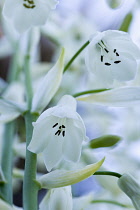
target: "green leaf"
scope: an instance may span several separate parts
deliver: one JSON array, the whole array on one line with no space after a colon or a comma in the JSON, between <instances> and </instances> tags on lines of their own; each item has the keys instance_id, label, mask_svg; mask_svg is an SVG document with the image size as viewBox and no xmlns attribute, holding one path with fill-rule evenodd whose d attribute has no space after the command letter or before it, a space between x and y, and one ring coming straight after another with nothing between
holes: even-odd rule
<instances>
[{"instance_id":1,"label":"green leaf","mask_svg":"<svg viewBox=\"0 0 140 210\"><path fill-rule=\"evenodd\" d=\"M90 148L97 149L95 148L106 147L111 147L117 144L121 139L121 138L120 136L112 135L107 135L103 136L96 138L92 140L91 140L89 144Z\"/></svg>"}]
</instances>

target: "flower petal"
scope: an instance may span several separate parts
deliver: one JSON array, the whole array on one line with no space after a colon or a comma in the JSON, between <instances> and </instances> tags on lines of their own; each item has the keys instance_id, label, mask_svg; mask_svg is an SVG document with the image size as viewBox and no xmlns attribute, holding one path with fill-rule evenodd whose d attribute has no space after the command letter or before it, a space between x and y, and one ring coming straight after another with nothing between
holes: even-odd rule
<instances>
[{"instance_id":1,"label":"flower petal","mask_svg":"<svg viewBox=\"0 0 140 210\"><path fill-rule=\"evenodd\" d=\"M18 104L8 100L4 99L0 99L0 122L5 123L9 122L15 119L22 113L26 110L25 107L18 105Z\"/></svg>"},{"instance_id":2,"label":"flower petal","mask_svg":"<svg viewBox=\"0 0 140 210\"><path fill-rule=\"evenodd\" d=\"M118 88L102 92L103 93L92 94L88 96L76 98L78 99L76 100L88 102L101 105L110 106L118 107L129 106L139 105L140 103L140 87L127 87L123 88Z\"/></svg>"},{"instance_id":3,"label":"flower petal","mask_svg":"<svg viewBox=\"0 0 140 210\"><path fill-rule=\"evenodd\" d=\"M83 134L80 128L78 128L74 126L73 127L74 123L75 122L68 120L67 119L66 132L66 140L65 138L63 149L63 153L65 157L65 159L70 161L77 162L79 160L81 153L81 149L83 138Z\"/></svg>"},{"instance_id":4,"label":"flower petal","mask_svg":"<svg viewBox=\"0 0 140 210\"><path fill-rule=\"evenodd\" d=\"M65 53L64 48L63 48L60 56L57 62L54 66L47 74L44 78L42 82L38 88L33 98L32 107L32 112L41 112L48 104L58 89L61 82L63 70L64 64L64 55Z\"/></svg>"},{"instance_id":5,"label":"flower petal","mask_svg":"<svg viewBox=\"0 0 140 210\"><path fill-rule=\"evenodd\" d=\"M135 59L128 53L122 53L122 57L121 55L119 59L121 60L121 62L117 64L114 64L113 69L112 67L112 72L114 76L114 79L121 81L128 81L134 79L137 71L137 63Z\"/></svg>"},{"instance_id":6,"label":"flower petal","mask_svg":"<svg viewBox=\"0 0 140 210\"><path fill-rule=\"evenodd\" d=\"M47 170L49 171L59 163L62 158L62 150L63 146L62 148L64 142L64 138L63 140L60 136L55 136L55 134L52 138L51 136L49 143L43 152L43 157Z\"/></svg>"},{"instance_id":7,"label":"flower petal","mask_svg":"<svg viewBox=\"0 0 140 210\"><path fill-rule=\"evenodd\" d=\"M36 122L32 124L34 125L34 126L32 138L30 143L28 147L28 151L29 150L34 153L38 153L43 152L43 151L48 144L52 137L51 136L51 131L52 127L56 122L54 118L53 117L49 117L47 118L46 118L42 121L39 123Z\"/></svg>"},{"instance_id":8,"label":"flower petal","mask_svg":"<svg viewBox=\"0 0 140 210\"><path fill-rule=\"evenodd\" d=\"M46 195L41 202L39 206L39 210L57 210L55 209L64 210L72 210L72 199L71 186L66 186L68 187L64 187L57 189L52 189L48 191Z\"/></svg>"},{"instance_id":9,"label":"flower petal","mask_svg":"<svg viewBox=\"0 0 140 210\"><path fill-rule=\"evenodd\" d=\"M71 185L81 181L89 177L98 170L103 163L105 159L104 157L102 160L94 164L88 165L85 167L81 169L67 171L63 170L56 170L40 177L38 180L43 188L44 188L48 189L61 187Z\"/></svg>"}]
</instances>

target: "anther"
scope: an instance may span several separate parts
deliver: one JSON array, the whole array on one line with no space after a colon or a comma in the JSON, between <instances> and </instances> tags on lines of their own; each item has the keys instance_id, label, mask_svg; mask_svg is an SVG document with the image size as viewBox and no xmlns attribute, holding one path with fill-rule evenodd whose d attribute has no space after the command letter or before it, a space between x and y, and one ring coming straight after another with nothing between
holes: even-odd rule
<instances>
[{"instance_id":1,"label":"anther","mask_svg":"<svg viewBox=\"0 0 140 210\"><path fill-rule=\"evenodd\" d=\"M114 61L115 64L117 64L121 62L122 61Z\"/></svg>"},{"instance_id":2,"label":"anther","mask_svg":"<svg viewBox=\"0 0 140 210\"><path fill-rule=\"evenodd\" d=\"M59 130L54 134L59 136L61 133L61 131Z\"/></svg>"},{"instance_id":3,"label":"anther","mask_svg":"<svg viewBox=\"0 0 140 210\"><path fill-rule=\"evenodd\" d=\"M116 52L116 56L119 56L119 53Z\"/></svg>"},{"instance_id":4,"label":"anther","mask_svg":"<svg viewBox=\"0 0 140 210\"><path fill-rule=\"evenodd\" d=\"M104 50L108 53L109 52L105 47Z\"/></svg>"},{"instance_id":5,"label":"anther","mask_svg":"<svg viewBox=\"0 0 140 210\"><path fill-rule=\"evenodd\" d=\"M60 130L62 126L59 126L59 128Z\"/></svg>"},{"instance_id":6,"label":"anther","mask_svg":"<svg viewBox=\"0 0 140 210\"><path fill-rule=\"evenodd\" d=\"M65 135L65 131L63 131L62 134L63 138Z\"/></svg>"},{"instance_id":7,"label":"anther","mask_svg":"<svg viewBox=\"0 0 140 210\"><path fill-rule=\"evenodd\" d=\"M62 128L65 128L64 124L63 126L62 124Z\"/></svg>"},{"instance_id":8,"label":"anther","mask_svg":"<svg viewBox=\"0 0 140 210\"><path fill-rule=\"evenodd\" d=\"M108 63L104 63L105 65L110 66L112 64Z\"/></svg>"},{"instance_id":9,"label":"anther","mask_svg":"<svg viewBox=\"0 0 140 210\"><path fill-rule=\"evenodd\" d=\"M58 124L57 122L55 125L54 124L52 128L56 127Z\"/></svg>"},{"instance_id":10,"label":"anther","mask_svg":"<svg viewBox=\"0 0 140 210\"><path fill-rule=\"evenodd\" d=\"M103 62L103 55L101 55L101 62Z\"/></svg>"},{"instance_id":11,"label":"anther","mask_svg":"<svg viewBox=\"0 0 140 210\"><path fill-rule=\"evenodd\" d=\"M116 49L114 49L114 54L116 51Z\"/></svg>"}]
</instances>

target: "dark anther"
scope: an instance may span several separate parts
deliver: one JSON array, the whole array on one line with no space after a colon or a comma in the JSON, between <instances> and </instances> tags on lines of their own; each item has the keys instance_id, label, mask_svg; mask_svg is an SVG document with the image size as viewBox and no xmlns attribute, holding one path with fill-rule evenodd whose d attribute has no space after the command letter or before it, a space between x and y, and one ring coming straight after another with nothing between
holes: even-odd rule
<instances>
[{"instance_id":1,"label":"dark anther","mask_svg":"<svg viewBox=\"0 0 140 210\"><path fill-rule=\"evenodd\" d=\"M59 128L60 130L62 126L59 126Z\"/></svg>"},{"instance_id":2,"label":"dark anther","mask_svg":"<svg viewBox=\"0 0 140 210\"><path fill-rule=\"evenodd\" d=\"M108 53L109 52L105 47L104 50Z\"/></svg>"},{"instance_id":3,"label":"dark anther","mask_svg":"<svg viewBox=\"0 0 140 210\"><path fill-rule=\"evenodd\" d=\"M116 49L114 49L114 54L116 51Z\"/></svg>"},{"instance_id":4,"label":"dark anther","mask_svg":"<svg viewBox=\"0 0 140 210\"><path fill-rule=\"evenodd\" d=\"M53 124L53 128L57 126L58 124L57 122L54 126Z\"/></svg>"},{"instance_id":5,"label":"dark anther","mask_svg":"<svg viewBox=\"0 0 140 210\"><path fill-rule=\"evenodd\" d=\"M54 134L59 136L61 133L61 131L59 130Z\"/></svg>"},{"instance_id":6,"label":"dark anther","mask_svg":"<svg viewBox=\"0 0 140 210\"><path fill-rule=\"evenodd\" d=\"M101 62L103 62L103 55L101 55Z\"/></svg>"},{"instance_id":7,"label":"dark anther","mask_svg":"<svg viewBox=\"0 0 140 210\"><path fill-rule=\"evenodd\" d=\"M65 128L64 124L63 126L62 124L62 128Z\"/></svg>"},{"instance_id":8,"label":"dark anther","mask_svg":"<svg viewBox=\"0 0 140 210\"><path fill-rule=\"evenodd\" d=\"M121 62L122 61L114 61L115 64L117 64Z\"/></svg>"},{"instance_id":9,"label":"dark anther","mask_svg":"<svg viewBox=\"0 0 140 210\"><path fill-rule=\"evenodd\" d=\"M119 53L116 52L116 56L119 56Z\"/></svg>"},{"instance_id":10,"label":"dark anther","mask_svg":"<svg viewBox=\"0 0 140 210\"><path fill-rule=\"evenodd\" d=\"M110 66L112 64L108 63L105 63L105 65Z\"/></svg>"},{"instance_id":11,"label":"dark anther","mask_svg":"<svg viewBox=\"0 0 140 210\"><path fill-rule=\"evenodd\" d=\"M65 135L65 131L63 131L62 134L63 138Z\"/></svg>"}]
</instances>

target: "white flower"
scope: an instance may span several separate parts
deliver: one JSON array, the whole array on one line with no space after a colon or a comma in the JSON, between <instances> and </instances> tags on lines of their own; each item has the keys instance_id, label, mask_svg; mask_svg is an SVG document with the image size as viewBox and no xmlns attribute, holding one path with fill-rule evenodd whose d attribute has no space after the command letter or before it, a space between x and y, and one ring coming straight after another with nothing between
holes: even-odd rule
<instances>
[{"instance_id":1,"label":"white flower","mask_svg":"<svg viewBox=\"0 0 140 210\"><path fill-rule=\"evenodd\" d=\"M10 20L18 32L22 33L33 26L37 26L45 24L48 17L52 9L55 9L57 2L56 0L19 0L5 0L5 3L3 9L3 13L4 17Z\"/></svg>"},{"instance_id":2,"label":"white flower","mask_svg":"<svg viewBox=\"0 0 140 210\"><path fill-rule=\"evenodd\" d=\"M109 30L107 31L101 32L97 32L93 35L87 48L86 59L86 64L89 70L90 71L95 75L96 79L100 81L100 80L104 83L106 83L106 87L111 87L112 83L113 85L114 80L116 80L121 81L119 82L133 80L135 77L137 70L137 63L136 59L140 59L140 51L137 46L133 43L128 34L124 32L113 30Z\"/></svg>"},{"instance_id":3,"label":"white flower","mask_svg":"<svg viewBox=\"0 0 140 210\"><path fill-rule=\"evenodd\" d=\"M46 166L49 171L60 162L63 157L67 160L75 162L79 160L81 152L81 147L83 140L87 139L85 132L85 127L83 121L79 115L76 111L76 101L71 95L66 95L62 97L57 106L50 108L42 113L38 119L33 125L34 126L32 139L28 147L30 151L35 153L39 153L43 152L44 161Z\"/></svg>"},{"instance_id":4,"label":"white flower","mask_svg":"<svg viewBox=\"0 0 140 210\"><path fill-rule=\"evenodd\" d=\"M114 9L119 7L126 1L124 0L106 0L107 4L112 8Z\"/></svg>"},{"instance_id":5,"label":"white flower","mask_svg":"<svg viewBox=\"0 0 140 210\"><path fill-rule=\"evenodd\" d=\"M41 82L41 83L38 88L34 95L32 105L32 112L41 112L48 104L54 95L57 91L60 85L62 78L64 66L64 58L65 52L64 47L61 52L61 54L57 62L53 67L46 75Z\"/></svg>"},{"instance_id":6,"label":"white flower","mask_svg":"<svg viewBox=\"0 0 140 210\"><path fill-rule=\"evenodd\" d=\"M139 210L140 208L140 186L138 182L137 184L137 182L131 175L127 174L124 174L119 178L118 183L118 184L121 190L131 199L134 206L136 210Z\"/></svg>"},{"instance_id":7,"label":"white flower","mask_svg":"<svg viewBox=\"0 0 140 210\"><path fill-rule=\"evenodd\" d=\"M71 186L67 186L67 187L58 188L49 190L46 195L41 202L39 206L39 210L57 210L55 209L62 210L72 210L72 199Z\"/></svg>"}]
</instances>

